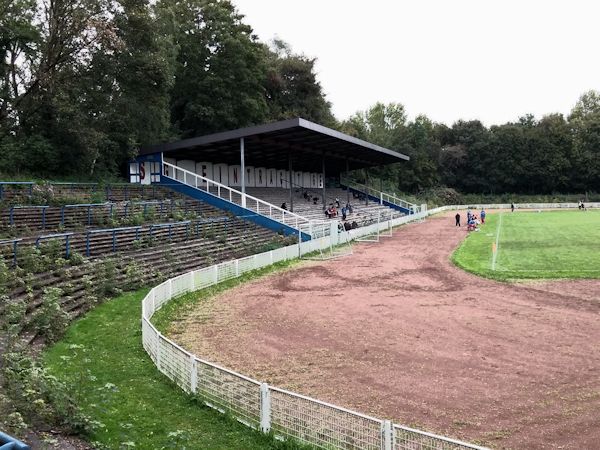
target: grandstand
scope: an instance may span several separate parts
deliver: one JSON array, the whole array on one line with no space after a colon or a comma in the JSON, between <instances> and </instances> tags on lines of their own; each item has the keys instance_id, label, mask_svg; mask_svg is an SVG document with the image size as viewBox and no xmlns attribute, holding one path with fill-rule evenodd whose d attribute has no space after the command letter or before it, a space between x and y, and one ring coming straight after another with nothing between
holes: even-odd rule
<instances>
[{"instance_id":1,"label":"grandstand","mask_svg":"<svg viewBox=\"0 0 600 450\"><path fill-rule=\"evenodd\" d=\"M378 221L384 215L387 219L417 212L417 206L367 187L363 188L351 183L348 176L350 171L408 160L407 156L302 119L292 119L270 124L240 129L164 144L142 148L136 161L130 164L130 182L151 185L167 183L175 190L238 215L250 216L255 223L285 234L301 234L303 240L310 239L309 222L326 219L324 210L338 198L340 205L351 204L353 212L347 219L360 225L365 225ZM340 184L340 175L345 175L345 184Z\"/></svg>"}]
</instances>

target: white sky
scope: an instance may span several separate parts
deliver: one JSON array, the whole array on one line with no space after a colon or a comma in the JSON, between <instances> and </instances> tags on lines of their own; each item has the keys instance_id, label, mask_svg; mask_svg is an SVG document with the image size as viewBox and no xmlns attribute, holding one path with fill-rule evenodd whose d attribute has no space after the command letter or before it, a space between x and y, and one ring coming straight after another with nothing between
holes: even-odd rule
<instances>
[{"instance_id":1,"label":"white sky","mask_svg":"<svg viewBox=\"0 0 600 450\"><path fill-rule=\"evenodd\" d=\"M582 93L590 89L600 90L600 2L593 0L409 0L232 0L261 39L266 42L276 35L291 45L294 51L317 59L318 77L338 119L344 119L358 110L365 110L377 101L402 103L411 117L423 113L435 121L451 124L458 119L480 119L487 125L512 121L529 112L539 118L546 113L559 112L567 114Z\"/></svg>"}]
</instances>

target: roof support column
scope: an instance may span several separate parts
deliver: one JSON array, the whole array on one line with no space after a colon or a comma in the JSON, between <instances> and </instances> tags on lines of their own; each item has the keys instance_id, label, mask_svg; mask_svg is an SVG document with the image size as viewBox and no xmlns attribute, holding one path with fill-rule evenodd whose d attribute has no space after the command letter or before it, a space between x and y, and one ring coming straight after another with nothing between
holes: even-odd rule
<instances>
[{"instance_id":1,"label":"roof support column","mask_svg":"<svg viewBox=\"0 0 600 450\"><path fill-rule=\"evenodd\" d=\"M346 165L345 172L346 181L349 182L349 160L346 156L346 162L345 160ZM347 204L350 203L350 188L348 184L347 187Z\"/></svg>"},{"instance_id":2,"label":"roof support column","mask_svg":"<svg viewBox=\"0 0 600 450\"><path fill-rule=\"evenodd\" d=\"M323 182L322 187L322 197L323 209L326 209L326 199L325 194L326 196L325 189L325 175L326 177L325 168L325 153L323 150L322 155L322 178Z\"/></svg>"},{"instance_id":3,"label":"roof support column","mask_svg":"<svg viewBox=\"0 0 600 450\"><path fill-rule=\"evenodd\" d=\"M245 170L245 142L244 137L240 137L240 161L241 165L240 169L241 175L241 190L242 194L241 199L241 206L246 208L246 188L245 181L246 183Z\"/></svg>"},{"instance_id":4,"label":"roof support column","mask_svg":"<svg viewBox=\"0 0 600 450\"><path fill-rule=\"evenodd\" d=\"M289 174L288 178L289 190L290 203L289 208L290 211L293 212L293 176L292 157L291 150L288 150L288 168Z\"/></svg>"},{"instance_id":5,"label":"roof support column","mask_svg":"<svg viewBox=\"0 0 600 450\"><path fill-rule=\"evenodd\" d=\"M365 168L365 178L366 194L366 198L365 205L368 206L369 200L369 173L368 168Z\"/></svg>"}]
</instances>

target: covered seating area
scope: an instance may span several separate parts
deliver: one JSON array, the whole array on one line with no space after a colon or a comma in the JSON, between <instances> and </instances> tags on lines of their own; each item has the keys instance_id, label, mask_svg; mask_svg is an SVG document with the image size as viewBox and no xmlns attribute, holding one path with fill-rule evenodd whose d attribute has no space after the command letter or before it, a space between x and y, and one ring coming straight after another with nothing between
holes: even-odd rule
<instances>
[{"instance_id":1,"label":"covered seating area","mask_svg":"<svg viewBox=\"0 0 600 450\"><path fill-rule=\"evenodd\" d=\"M153 183L162 173L160 165L164 162L238 190L244 194L250 191L264 192L268 188L279 191L278 201L283 190L287 191L285 206L291 212L299 202L298 193L302 195L307 191L319 194L321 207L330 203L339 193L328 195L325 180L353 170L390 164L408 160L407 156L300 118L212 134L169 143L160 144L142 148L136 161L130 165L130 181L145 184ZM350 192L345 190L347 197L346 201L350 201Z\"/></svg>"}]
</instances>

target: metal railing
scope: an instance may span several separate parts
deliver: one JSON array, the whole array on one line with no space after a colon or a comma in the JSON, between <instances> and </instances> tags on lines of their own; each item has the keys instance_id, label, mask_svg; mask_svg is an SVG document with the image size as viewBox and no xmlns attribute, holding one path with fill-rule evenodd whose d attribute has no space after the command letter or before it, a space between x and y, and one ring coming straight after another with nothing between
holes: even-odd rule
<instances>
[{"instance_id":1,"label":"metal railing","mask_svg":"<svg viewBox=\"0 0 600 450\"><path fill-rule=\"evenodd\" d=\"M274 250L192 271L168 280L151 289L142 301L142 345L159 370L187 393L197 395L207 406L230 415L243 424L266 433L272 432L279 437L288 437L321 449L366 450L482 450L482 447L395 424L388 420L379 419L309 397L271 386L197 357L161 334L151 322L153 314L171 300L187 293L206 288L240 276L245 273L338 244L340 232ZM353 238L374 233L388 224L379 223L347 232ZM393 219L394 226L424 218L428 213L425 212Z\"/></svg>"},{"instance_id":2,"label":"metal railing","mask_svg":"<svg viewBox=\"0 0 600 450\"><path fill-rule=\"evenodd\" d=\"M42 241L58 239L64 239L65 243L65 257L67 260L70 256L70 238L75 233L69 232L65 233L60 233L38 236L35 242L35 247L38 249Z\"/></svg>"},{"instance_id":3,"label":"metal railing","mask_svg":"<svg viewBox=\"0 0 600 450\"><path fill-rule=\"evenodd\" d=\"M392 194L386 193L365 185L353 181L341 176L340 181L341 184L376 198L379 199L380 204L384 204L386 202L396 205L404 209L410 210L410 215L419 212L419 206L402 199Z\"/></svg>"},{"instance_id":4,"label":"metal railing","mask_svg":"<svg viewBox=\"0 0 600 450\"><path fill-rule=\"evenodd\" d=\"M142 230L142 226L135 226L133 227L122 227L106 229L90 230L86 231L86 243L85 241L86 256L89 257L91 256L91 236L101 234L111 234L112 238L112 251L116 253L117 243L117 233L124 232L128 232L135 231L135 241L140 240L140 231Z\"/></svg>"},{"instance_id":5,"label":"metal railing","mask_svg":"<svg viewBox=\"0 0 600 450\"><path fill-rule=\"evenodd\" d=\"M10 245L12 248L12 256L13 264L12 262L13 267L17 267L17 261L18 243L22 241L21 237L16 239L12 239L4 240L0 241L0 245Z\"/></svg>"},{"instance_id":6,"label":"metal railing","mask_svg":"<svg viewBox=\"0 0 600 450\"><path fill-rule=\"evenodd\" d=\"M6 187L11 186L28 186L28 191L27 196L31 197L33 193L33 188L35 184L34 182L2 182L4 181L0 182L0 201L4 200Z\"/></svg>"},{"instance_id":7,"label":"metal railing","mask_svg":"<svg viewBox=\"0 0 600 450\"><path fill-rule=\"evenodd\" d=\"M299 230L301 225L310 223L308 219L262 200L207 178L166 162L163 162L163 176L173 180L182 182L186 185L206 192L233 203L239 204L245 208L276 221ZM237 199L241 203L236 203Z\"/></svg>"}]
</instances>

